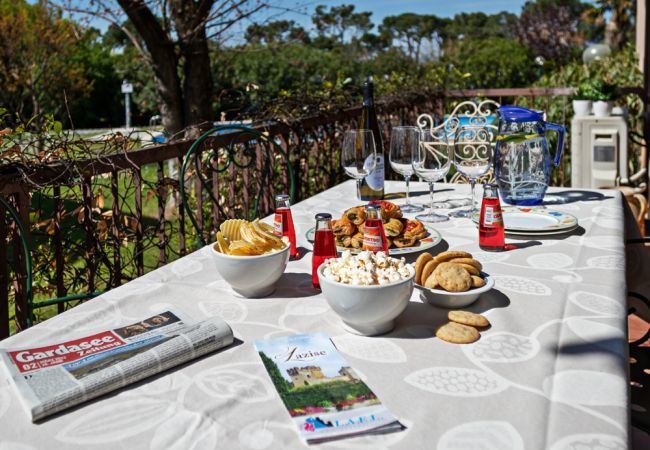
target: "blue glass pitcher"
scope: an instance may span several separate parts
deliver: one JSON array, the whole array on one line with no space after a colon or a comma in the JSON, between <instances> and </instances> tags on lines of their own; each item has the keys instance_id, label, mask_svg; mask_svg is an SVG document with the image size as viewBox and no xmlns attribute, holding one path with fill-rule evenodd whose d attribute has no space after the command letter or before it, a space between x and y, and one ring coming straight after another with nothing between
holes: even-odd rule
<instances>
[{"instance_id":1,"label":"blue glass pitcher","mask_svg":"<svg viewBox=\"0 0 650 450\"><path fill-rule=\"evenodd\" d=\"M556 131L559 135L558 144L554 160L554 166L560 165L564 143L565 128L560 125L544 122L543 111L536 111L514 106L501 106L499 110L500 121L496 145L494 166L496 179L501 197L506 203L525 206L541 204L549 184L552 169L550 153L546 136L546 131Z\"/></svg>"}]
</instances>

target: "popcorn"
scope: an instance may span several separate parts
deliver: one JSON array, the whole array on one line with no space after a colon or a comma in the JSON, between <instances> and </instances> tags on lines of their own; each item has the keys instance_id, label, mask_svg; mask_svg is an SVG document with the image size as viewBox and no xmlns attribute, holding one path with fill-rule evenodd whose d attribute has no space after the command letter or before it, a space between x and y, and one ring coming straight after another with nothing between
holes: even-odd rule
<instances>
[{"instance_id":1,"label":"popcorn","mask_svg":"<svg viewBox=\"0 0 650 450\"><path fill-rule=\"evenodd\" d=\"M328 259L324 264L323 275L329 280L352 285L383 285L407 279L411 276L411 272L405 262L404 258L398 259L390 257L383 252L373 253L368 251L364 251L354 257L349 250L345 250L340 259Z\"/></svg>"}]
</instances>

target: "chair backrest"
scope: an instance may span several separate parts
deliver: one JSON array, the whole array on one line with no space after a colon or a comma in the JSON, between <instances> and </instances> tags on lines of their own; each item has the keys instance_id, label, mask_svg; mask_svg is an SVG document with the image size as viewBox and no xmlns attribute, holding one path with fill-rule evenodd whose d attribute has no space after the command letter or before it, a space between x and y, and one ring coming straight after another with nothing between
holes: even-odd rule
<instances>
[{"instance_id":1,"label":"chair backrest","mask_svg":"<svg viewBox=\"0 0 650 450\"><path fill-rule=\"evenodd\" d=\"M204 245L209 241L214 240L219 224L224 220L231 218L244 218L250 220L272 213L274 206L274 194L288 193L293 204L294 198L294 179L293 170L288 154L273 140L263 133L251 127L240 125L225 125L216 127L201 135L192 145L185 155L180 172L180 193L185 211L197 233L197 245ZM193 183L193 190L187 188ZM209 201L205 204L204 197Z\"/></svg>"},{"instance_id":2,"label":"chair backrest","mask_svg":"<svg viewBox=\"0 0 650 450\"><path fill-rule=\"evenodd\" d=\"M422 114L418 116L417 125L423 132L429 131L432 136L436 133L443 131L446 133L450 146L454 144L458 132L461 127L472 127L485 129L488 133L474 133L478 140L476 145L494 145L498 127L496 124L497 117L496 112L500 104L492 100L487 99L480 102L468 101L463 102L457 105L449 115L438 120L429 114ZM449 174L446 181L454 183L466 182L465 178L458 172L454 172ZM478 180L481 183L494 181L493 169L488 174Z\"/></svg>"}]
</instances>

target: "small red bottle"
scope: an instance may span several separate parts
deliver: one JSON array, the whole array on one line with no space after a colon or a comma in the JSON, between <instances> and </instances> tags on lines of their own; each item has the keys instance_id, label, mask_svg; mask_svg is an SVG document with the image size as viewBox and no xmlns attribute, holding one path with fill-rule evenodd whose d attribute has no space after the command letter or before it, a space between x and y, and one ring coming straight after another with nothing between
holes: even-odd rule
<instances>
[{"instance_id":1,"label":"small red bottle","mask_svg":"<svg viewBox=\"0 0 650 450\"><path fill-rule=\"evenodd\" d=\"M317 270L319 266L328 259L338 257L335 239L331 224L332 214L324 213L320 213L315 215L316 224L314 244L312 260L312 281L314 288L320 289L320 287Z\"/></svg>"},{"instance_id":2,"label":"small red bottle","mask_svg":"<svg viewBox=\"0 0 650 450\"><path fill-rule=\"evenodd\" d=\"M365 209L366 215L366 219L364 227L364 233L362 249L374 252L375 253L382 251L388 254L388 243L385 234L381 217L381 206L378 204L368 204Z\"/></svg>"},{"instance_id":3,"label":"small red bottle","mask_svg":"<svg viewBox=\"0 0 650 450\"><path fill-rule=\"evenodd\" d=\"M496 184L485 184L479 223L479 245L482 250L489 251L501 251L505 250L505 237L503 217Z\"/></svg>"},{"instance_id":4,"label":"small red bottle","mask_svg":"<svg viewBox=\"0 0 650 450\"><path fill-rule=\"evenodd\" d=\"M290 208L290 199L288 195L284 194L280 194L275 196L276 207L274 225L274 234L279 237L287 236L290 242L290 256L295 258L298 254L296 243L295 229Z\"/></svg>"}]
</instances>

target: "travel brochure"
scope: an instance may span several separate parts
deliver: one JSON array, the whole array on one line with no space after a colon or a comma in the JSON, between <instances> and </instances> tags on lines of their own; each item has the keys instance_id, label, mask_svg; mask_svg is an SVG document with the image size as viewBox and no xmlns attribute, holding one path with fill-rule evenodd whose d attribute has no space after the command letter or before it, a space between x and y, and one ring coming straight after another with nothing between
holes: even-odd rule
<instances>
[{"instance_id":1,"label":"travel brochure","mask_svg":"<svg viewBox=\"0 0 650 450\"><path fill-rule=\"evenodd\" d=\"M362 381L337 350L328 336L322 333L313 333L287 336L266 340L255 341L256 348L269 375L289 414L298 428L300 436L310 444L366 434L380 434L402 430L406 428L391 414L367 385Z\"/></svg>"}]
</instances>

